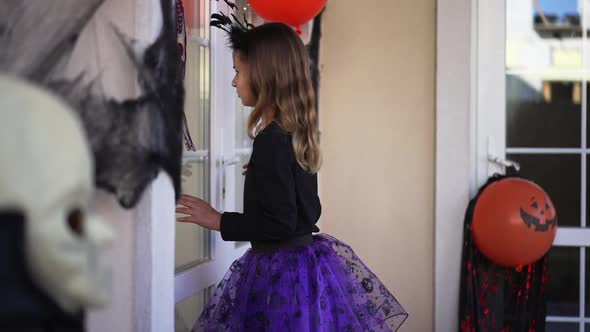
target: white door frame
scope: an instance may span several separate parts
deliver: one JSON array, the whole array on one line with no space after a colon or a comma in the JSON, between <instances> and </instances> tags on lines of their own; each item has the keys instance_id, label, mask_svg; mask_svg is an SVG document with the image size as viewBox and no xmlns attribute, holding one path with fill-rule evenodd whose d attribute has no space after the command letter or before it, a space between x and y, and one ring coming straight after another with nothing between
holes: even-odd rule
<instances>
[{"instance_id":1,"label":"white door frame","mask_svg":"<svg viewBox=\"0 0 590 332\"><path fill-rule=\"evenodd\" d=\"M210 177L209 194L211 206L222 212L227 208L234 210L233 204L227 204L223 194L223 187L227 193L236 189L234 185L227 180L229 172L233 170L236 165L226 166L222 161L235 154L233 141L228 141L227 136L231 137L224 128L228 122L232 122L237 114L235 103L237 97L231 85L233 75L231 50L227 46L227 35L223 30L214 28L210 30L210 37L209 41L211 65L210 84L210 101L209 161ZM234 242L224 242L219 232L213 231L210 234L210 260L197 265L175 275L174 302L177 303L195 294L195 290L204 290L210 286L217 285L224 275L232 262L244 253L248 246L236 246ZM230 10L226 5L217 1L208 0L211 14L221 11L226 13ZM230 192L230 197L235 196Z\"/></svg>"},{"instance_id":2,"label":"white door frame","mask_svg":"<svg viewBox=\"0 0 590 332\"><path fill-rule=\"evenodd\" d=\"M476 187L476 124L475 110L476 76L475 46L476 30L476 1L468 0L437 0L436 75L436 154L435 199L435 275L434 330L438 332L456 331L458 327L458 316L461 254L462 250L463 220L467 203Z\"/></svg>"},{"instance_id":3,"label":"white door frame","mask_svg":"<svg viewBox=\"0 0 590 332\"><path fill-rule=\"evenodd\" d=\"M499 12L505 12L505 1L453 0L437 0L437 37L436 158L435 213L435 331L455 331L458 327L460 280L460 267L462 255L464 216L469 200L475 195L480 185L484 184L489 176L503 169L487 160L490 153L501 158L505 158L505 80L504 76L505 42L505 15L492 15Z\"/></svg>"},{"instance_id":4,"label":"white door frame","mask_svg":"<svg viewBox=\"0 0 590 332\"><path fill-rule=\"evenodd\" d=\"M488 154L504 157L505 135L496 135L504 130L505 116L504 107L499 107L498 103L504 103L504 66L497 67L505 57L504 38L497 38L498 34L504 34L503 18L489 16L505 6L503 1L453 0L437 0L437 35L436 160L435 211L435 331L455 331L458 327L458 316L464 216L470 198L474 196L479 185L484 184L489 175L502 170L488 162ZM489 141L477 139L479 137L489 137ZM492 19L496 20L495 24L489 24ZM502 45L491 45L500 41ZM487 52L477 52L483 48Z\"/></svg>"},{"instance_id":5,"label":"white door frame","mask_svg":"<svg viewBox=\"0 0 590 332\"><path fill-rule=\"evenodd\" d=\"M134 298L129 300L133 306L133 316L132 320L133 330L139 332L174 331L174 298L173 294L174 280L174 244L175 238L174 191L171 179L166 173L160 172L158 176L145 191L140 202L135 210L133 219L135 234L133 246L133 275ZM134 0L136 39L140 41L153 41L160 31L162 22L162 12L159 0Z\"/></svg>"}]
</instances>

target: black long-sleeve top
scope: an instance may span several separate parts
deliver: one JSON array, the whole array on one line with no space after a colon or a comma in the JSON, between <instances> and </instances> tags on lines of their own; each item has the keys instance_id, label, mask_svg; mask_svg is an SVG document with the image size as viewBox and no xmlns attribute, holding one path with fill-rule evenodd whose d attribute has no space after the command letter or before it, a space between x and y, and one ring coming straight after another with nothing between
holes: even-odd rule
<instances>
[{"instance_id":1,"label":"black long-sleeve top","mask_svg":"<svg viewBox=\"0 0 590 332\"><path fill-rule=\"evenodd\" d=\"M220 229L222 238L227 241L257 241L270 242L286 240L319 231L316 225L321 213L321 206L317 191L317 175L306 172L297 162L292 145L292 135L280 128L276 122L272 122L256 136L253 145L253 149L246 173L244 192L244 213L226 212L222 214Z\"/></svg>"}]
</instances>

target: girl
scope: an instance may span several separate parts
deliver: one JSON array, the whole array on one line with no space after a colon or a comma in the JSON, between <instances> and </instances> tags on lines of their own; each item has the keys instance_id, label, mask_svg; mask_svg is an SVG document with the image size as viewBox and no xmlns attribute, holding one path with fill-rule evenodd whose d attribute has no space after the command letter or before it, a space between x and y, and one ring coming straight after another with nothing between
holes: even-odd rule
<instances>
[{"instance_id":1,"label":"girl","mask_svg":"<svg viewBox=\"0 0 590 332\"><path fill-rule=\"evenodd\" d=\"M207 203L195 197L183 195L176 212L188 215L177 220L196 224L220 232L225 241L251 241L252 248L233 264L220 283L192 331L396 331L408 315L394 297L368 268L362 263L349 246L328 235L311 235L319 230L315 225L320 216L321 207L317 192L317 173L321 164L317 121L306 50L298 35L289 27L280 23L267 23L251 29L232 24L228 29L236 74L232 82L242 103L253 108L248 123L248 133L255 133L252 155L247 165L244 193L244 214L229 212L220 214Z\"/></svg>"}]
</instances>

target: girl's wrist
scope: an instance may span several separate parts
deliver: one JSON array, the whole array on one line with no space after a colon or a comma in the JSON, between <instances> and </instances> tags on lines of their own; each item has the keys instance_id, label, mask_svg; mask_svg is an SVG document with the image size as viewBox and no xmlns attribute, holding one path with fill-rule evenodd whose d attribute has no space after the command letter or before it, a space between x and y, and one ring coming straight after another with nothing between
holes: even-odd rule
<instances>
[{"instance_id":1,"label":"girl's wrist","mask_svg":"<svg viewBox=\"0 0 590 332\"><path fill-rule=\"evenodd\" d=\"M222 214L217 211L214 211L212 217L212 222L211 229L216 231L220 231L221 218Z\"/></svg>"}]
</instances>

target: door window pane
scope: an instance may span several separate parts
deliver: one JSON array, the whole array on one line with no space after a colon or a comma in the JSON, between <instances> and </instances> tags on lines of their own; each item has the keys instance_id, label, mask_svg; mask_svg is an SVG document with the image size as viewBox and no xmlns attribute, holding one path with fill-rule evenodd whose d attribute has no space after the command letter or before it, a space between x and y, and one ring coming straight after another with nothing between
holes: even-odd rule
<instances>
[{"instance_id":1,"label":"door window pane","mask_svg":"<svg viewBox=\"0 0 590 332\"><path fill-rule=\"evenodd\" d=\"M586 155L586 163L587 161L586 168L586 193L587 191L586 198L586 214L585 227L590 227L590 205L587 205L590 203L590 199L588 190L590 190L590 164L587 163L590 162L590 155Z\"/></svg>"},{"instance_id":2,"label":"door window pane","mask_svg":"<svg viewBox=\"0 0 590 332\"><path fill-rule=\"evenodd\" d=\"M235 127L235 138L234 147L236 155L240 159L239 163L235 165L235 202L234 206L237 212L243 212L243 200L244 182L245 176L242 174L243 170L242 165L247 164L251 154L253 141L249 138L247 130L248 117L251 112L252 108L242 106L238 99L236 106L237 112Z\"/></svg>"},{"instance_id":3,"label":"door window pane","mask_svg":"<svg viewBox=\"0 0 590 332\"><path fill-rule=\"evenodd\" d=\"M175 254L175 268L177 272L184 269L205 261L210 258L210 250L209 242L210 232L204 228L190 223L184 223L176 222L176 229ZM208 163L204 162L187 162L183 167L183 183L182 181L183 192L196 197L207 198L207 187L203 180L207 178L208 174Z\"/></svg>"},{"instance_id":4,"label":"door window pane","mask_svg":"<svg viewBox=\"0 0 590 332\"><path fill-rule=\"evenodd\" d=\"M187 57L185 79L184 83L185 89L185 114L187 119L188 127L197 150L209 150L209 137L210 127L209 123L210 113L210 58L209 49L200 45L195 42L189 42L187 46Z\"/></svg>"},{"instance_id":5,"label":"door window pane","mask_svg":"<svg viewBox=\"0 0 590 332\"><path fill-rule=\"evenodd\" d=\"M204 39L209 39L209 23L210 1L206 0L184 0L183 4L185 11L185 16L187 29L187 33Z\"/></svg>"},{"instance_id":6,"label":"door window pane","mask_svg":"<svg viewBox=\"0 0 590 332\"><path fill-rule=\"evenodd\" d=\"M579 324L577 323L565 323L549 322L547 323L546 324L546 332L579 332Z\"/></svg>"},{"instance_id":7,"label":"door window pane","mask_svg":"<svg viewBox=\"0 0 590 332\"><path fill-rule=\"evenodd\" d=\"M582 84L577 77L571 81L567 80L550 80L542 75L506 74L507 101L506 108L507 147L540 147L544 148L565 147L579 147L581 142L581 88Z\"/></svg>"},{"instance_id":8,"label":"door window pane","mask_svg":"<svg viewBox=\"0 0 590 332\"><path fill-rule=\"evenodd\" d=\"M187 151L186 146L183 155L182 180L182 189L183 193L209 201L210 183L210 169L209 165L210 143L210 78L211 74L210 61L210 50L208 46L209 28L209 0L190 0L184 2L188 39L186 48L187 56L184 82L185 92L185 113L187 121L187 126L197 151ZM208 260L210 256L210 231L193 224L176 222L175 268L177 272Z\"/></svg>"},{"instance_id":9,"label":"door window pane","mask_svg":"<svg viewBox=\"0 0 590 332\"><path fill-rule=\"evenodd\" d=\"M195 323L199 317L211 295L214 286L211 286L187 298L180 302L176 303L174 313L175 311L175 332L190 332Z\"/></svg>"},{"instance_id":10,"label":"door window pane","mask_svg":"<svg viewBox=\"0 0 590 332\"><path fill-rule=\"evenodd\" d=\"M579 248L575 247L555 247L550 250L549 257L549 280L547 290L547 316L579 316L579 291L580 287L579 278L579 272L580 266L579 262L580 254Z\"/></svg>"},{"instance_id":11,"label":"door window pane","mask_svg":"<svg viewBox=\"0 0 590 332\"><path fill-rule=\"evenodd\" d=\"M506 1L506 63L508 68L518 70L525 69L543 71L548 74L573 69L578 69L582 67L582 39L579 1L573 0L522 0L520 1Z\"/></svg>"},{"instance_id":12,"label":"door window pane","mask_svg":"<svg viewBox=\"0 0 590 332\"><path fill-rule=\"evenodd\" d=\"M586 247L585 252L585 314L586 318L590 318L590 251ZM590 329L587 328L586 331L590 332Z\"/></svg>"},{"instance_id":13,"label":"door window pane","mask_svg":"<svg viewBox=\"0 0 590 332\"><path fill-rule=\"evenodd\" d=\"M235 98L236 101L235 106L236 112L234 128L234 148L235 154L240 160L238 164L234 167L235 171L234 192L234 209L238 212L243 212L243 202L244 180L242 165L248 163L250 158L253 142L248 135L248 118L253 108L243 106L239 98ZM235 2L238 7L235 15L242 20L245 16L248 22L252 24L252 11L245 0L239 0Z\"/></svg>"},{"instance_id":14,"label":"door window pane","mask_svg":"<svg viewBox=\"0 0 590 332\"><path fill-rule=\"evenodd\" d=\"M557 212L559 226L580 226L580 213L581 209L580 200L581 175L580 164L580 156L575 154L568 155L562 154L509 154L507 157L520 163L521 169L521 175L525 178L535 182L545 190L553 202Z\"/></svg>"}]
</instances>

